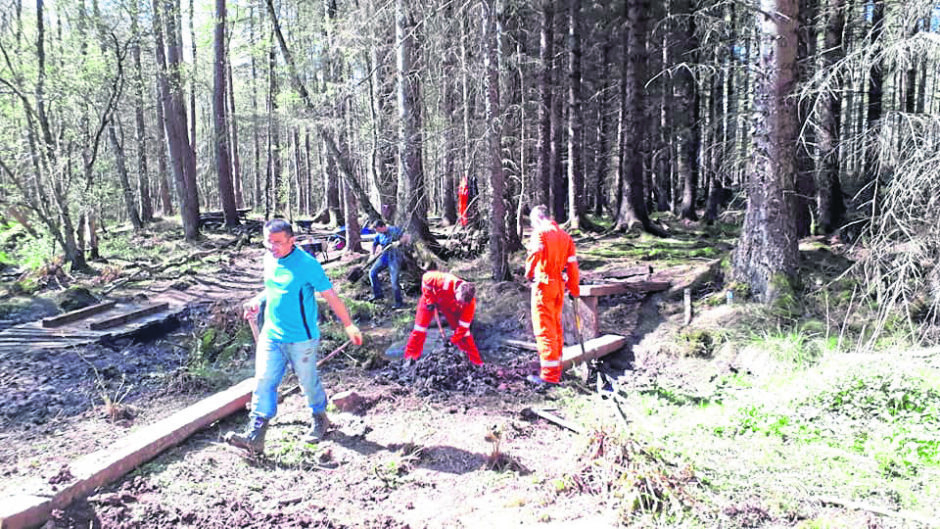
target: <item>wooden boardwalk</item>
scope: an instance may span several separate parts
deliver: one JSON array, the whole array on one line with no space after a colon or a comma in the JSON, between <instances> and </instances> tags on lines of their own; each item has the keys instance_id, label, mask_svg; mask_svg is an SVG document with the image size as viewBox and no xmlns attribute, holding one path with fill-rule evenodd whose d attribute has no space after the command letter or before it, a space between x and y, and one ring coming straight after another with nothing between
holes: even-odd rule
<instances>
[{"instance_id":1,"label":"wooden boardwalk","mask_svg":"<svg viewBox=\"0 0 940 529\"><path fill-rule=\"evenodd\" d=\"M187 305L179 303L156 302L148 301L129 303L117 303L110 309L81 319L54 327L44 327L42 321L35 321L13 326L0 332L0 355L13 354L27 354L39 350L65 348L96 343L108 338L115 338L132 334L150 325L161 322L182 312ZM107 324L109 320L128 316L136 311L160 309L149 314L95 330L95 328Z\"/></svg>"},{"instance_id":2,"label":"wooden boardwalk","mask_svg":"<svg viewBox=\"0 0 940 529\"><path fill-rule=\"evenodd\" d=\"M57 349L82 346L134 334L147 327L177 316L193 303L224 302L239 304L246 298L259 292L261 287L260 258L257 263L244 267L224 266L217 273L186 275L176 280L164 280L148 283L146 287L129 287L122 290L122 294L135 301L117 302L86 315L77 314L71 319L68 313L51 318L16 325L0 331L0 356L8 354L26 354L45 349Z\"/></svg>"}]
</instances>

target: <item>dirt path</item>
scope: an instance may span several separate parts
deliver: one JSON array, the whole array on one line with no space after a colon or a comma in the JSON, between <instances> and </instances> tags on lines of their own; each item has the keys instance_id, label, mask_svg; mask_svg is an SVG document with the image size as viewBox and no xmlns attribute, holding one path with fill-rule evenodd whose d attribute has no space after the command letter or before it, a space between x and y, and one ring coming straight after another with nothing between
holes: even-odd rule
<instances>
[{"instance_id":1,"label":"dirt path","mask_svg":"<svg viewBox=\"0 0 940 529\"><path fill-rule=\"evenodd\" d=\"M265 457L250 459L220 442L221 435L239 421L231 420L202 432L183 445L146 465L141 472L57 515L54 527L86 527L94 519L104 527L273 527L481 527L565 523L577 520L583 527L615 526L615 520L592 496L569 496L556 481L572 469L583 448L577 435L549 423L527 419L521 411L528 406L552 406L573 395L569 389L542 394L518 385L509 391L480 396L435 390L431 399L416 396L412 389L395 384L377 385L372 378L343 372L326 374L327 387L354 389L367 396L373 404L357 413L333 413L334 428L327 440L315 446L299 442L308 425L306 408L300 395L287 398L269 432ZM498 455L494 457L491 431L501 436Z\"/></svg>"}]
</instances>

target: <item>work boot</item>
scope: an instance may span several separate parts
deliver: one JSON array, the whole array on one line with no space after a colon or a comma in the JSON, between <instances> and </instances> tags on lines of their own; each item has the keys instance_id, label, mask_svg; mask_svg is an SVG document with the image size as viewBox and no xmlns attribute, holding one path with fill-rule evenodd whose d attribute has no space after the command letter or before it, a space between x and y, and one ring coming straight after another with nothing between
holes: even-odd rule
<instances>
[{"instance_id":1,"label":"work boot","mask_svg":"<svg viewBox=\"0 0 940 529\"><path fill-rule=\"evenodd\" d=\"M248 451L253 454L259 454L263 453L265 437L268 424L267 419L257 415L252 415L248 425L243 433L230 432L225 435L224 441L231 445Z\"/></svg>"},{"instance_id":2,"label":"work boot","mask_svg":"<svg viewBox=\"0 0 940 529\"><path fill-rule=\"evenodd\" d=\"M549 383L537 375L531 374L526 376L526 381L533 384L537 386L543 386Z\"/></svg>"},{"instance_id":3,"label":"work boot","mask_svg":"<svg viewBox=\"0 0 940 529\"><path fill-rule=\"evenodd\" d=\"M313 413L313 424L305 439L306 443L316 443L322 440L326 436L330 423L328 416L325 412Z\"/></svg>"},{"instance_id":4,"label":"work boot","mask_svg":"<svg viewBox=\"0 0 940 529\"><path fill-rule=\"evenodd\" d=\"M531 374L526 377L527 381L539 387L551 387L558 386L559 383L546 380L542 378L539 375Z\"/></svg>"}]
</instances>

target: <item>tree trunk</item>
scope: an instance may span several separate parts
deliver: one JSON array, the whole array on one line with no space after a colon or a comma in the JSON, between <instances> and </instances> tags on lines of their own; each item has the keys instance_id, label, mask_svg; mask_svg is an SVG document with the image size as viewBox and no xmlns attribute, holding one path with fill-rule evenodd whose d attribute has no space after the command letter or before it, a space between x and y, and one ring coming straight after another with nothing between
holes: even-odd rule
<instances>
[{"instance_id":1,"label":"tree trunk","mask_svg":"<svg viewBox=\"0 0 940 529\"><path fill-rule=\"evenodd\" d=\"M196 37L194 29L194 0L189 0L189 28L192 57L192 66L190 74L190 108L191 112L190 131L191 149L194 153L198 152L196 135L197 125L196 89L197 69L197 50ZM182 55L180 51L180 62L183 62Z\"/></svg>"},{"instance_id":2,"label":"tree trunk","mask_svg":"<svg viewBox=\"0 0 940 529\"><path fill-rule=\"evenodd\" d=\"M358 218L359 212L357 196L348 183L355 180L351 176L344 180L343 191L345 216L346 236L346 245L344 249L345 253L361 253L363 250L361 242L361 229ZM348 158L348 153L343 152L343 158Z\"/></svg>"},{"instance_id":3,"label":"tree trunk","mask_svg":"<svg viewBox=\"0 0 940 529\"><path fill-rule=\"evenodd\" d=\"M230 139L232 158L232 176L234 184L235 200L237 208L243 208L245 204L244 195L244 184L242 176L238 139L238 121L236 115L234 89L234 82L232 71L231 62L227 61L228 100L227 111L230 118Z\"/></svg>"},{"instance_id":4,"label":"tree trunk","mask_svg":"<svg viewBox=\"0 0 940 529\"><path fill-rule=\"evenodd\" d=\"M396 39L398 47L397 66L398 76L399 146L399 180L398 203L405 208L398 211L399 224L419 238L429 241L433 240L427 224L427 211L428 207L425 180L422 164L422 149L420 79L414 65L416 54L415 34L417 27L406 5L406 0L396 0Z\"/></svg>"},{"instance_id":5,"label":"tree trunk","mask_svg":"<svg viewBox=\"0 0 940 529\"><path fill-rule=\"evenodd\" d=\"M583 155L583 107L581 97L581 34L580 23L581 0L569 0L568 11L568 33L567 37L569 62L568 67L569 80L568 89L568 163L567 167L568 183L568 221L571 230L579 230L584 216L583 207L584 202Z\"/></svg>"},{"instance_id":6,"label":"tree trunk","mask_svg":"<svg viewBox=\"0 0 940 529\"><path fill-rule=\"evenodd\" d=\"M759 18L761 25L753 120L754 140L754 155L750 163L747 187L748 204L739 244L733 255L733 277L749 285L751 294L759 301L770 302L792 289L798 266L798 243L794 216L795 152L799 121L792 95L797 81L796 66L798 0L761 0Z\"/></svg>"},{"instance_id":7,"label":"tree trunk","mask_svg":"<svg viewBox=\"0 0 940 529\"><path fill-rule=\"evenodd\" d=\"M257 75L257 67L254 53L251 56L251 76L250 83L252 116L253 154L253 195L252 206L256 209L262 206L263 202L261 171L260 165L261 153L260 130L260 118L258 110ZM253 49L255 44L254 26L254 8L250 7L249 28L250 34L249 43Z\"/></svg>"},{"instance_id":8,"label":"tree trunk","mask_svg":"<svg viewBox=\"0 0 940 529\"><path fill-rule=\"evenodd\" d=\"M129 177L126 164L126 157L122 141L117 135L115 123L116 119L108 127L109 138L114 155L116 170L118 174L128 218L132 225L135 231L141 230L143 225L138 212L134 193L130 185Z\"/></svg>"},{"instance_id":9,"label":"tree trunk","mask_svg":"<svg viewBox=\"0 0 940 529\"><path fill-rule=\"evenodd\" d=\"M877 211L877 190L880 173L880 166L877 147L881 142L874 140L883 134L881 120L883 112L883 98L884 68L880 64L871 68L869 72L868 91L868 104L865 115L867 125L866 132L866 143L868 147L865 152L864 178L875 185L868 187L872 190L865 196L871 198L873 212ZM872 45L880 40L883 31L885 3L877 0L873 5L871 39Z\"/></svg>"},{"instance_id":10,"label":"tree trunk","mask_svg":"<svg viewBox=\"0 0 940 529\"><path fill-rule=\"evenodd\" d=\"M57 167L55 145L46 109L45 92L45 83L46 75L44 4L43 0L37 0L36 4L37 16L37 33L36 38L37 60L37 78L35 91L36 111L42 142L42 159L46 167ZM61 179L51 173L54 202L58 211L61 229L57 228L51 233L59 233L59 241L63 246L66 261L71 263L73 270L86 268L87 264L84 255L75 239L75 229L68 206L67 190L62 187ZM52 228L56 224L47 218L47 224ZM45 193L41 188L38 193Z\"/></svg>"},{"instance_id":11,"label":"tree trunk","mask_svg":"<svg viewBox=\"0 0 940 529\"><path fill-rule=\"evenodd\" d=\"M138 184L140 208L140 220L144 223L151 223L154 218L147 159L147 136L144 109L144 85L142 73L141 56L139 41L141 35L138 22L140 5L134 1L131 5L131 32L133 40L130 49L132 57L134 70L133 75L134 99L136 134Z\"/></svg>"},{"instance_id":12,"label":"tree trunk","mask_svg":"<svg viewBox=\"0 0 940 529\"><path fill-rule=\"evenodd\" d=\"M695 80L689 68L678 68L672 79L674 84L675 98L674 127L677 140L676 164L677 178L682 184L682 198L679 213L680 217L694 221L698 219L695 200L698 186L698 174L695 157L697 129L694 122L696 103L696 91ZM694 62L693 53L697 46L695 42L693 20L693 6L691 0L676 0L673 4L676 18L675 37L675 59L684 62Z\"/></svg>"},{"instance_id":13,"label":"tree trunk","mask_svg":"<svg viewBox=\"0 0 940 529\"><path fill-rule=\"evenodd\" d=\"M551 153L552 207L553 215L556 221L563 222L568 218L567 211L567 194L568 188L562 159L565 146L564 124L563 83L561 58L555 54L553 72L555 81L552 85L557 88L552 95Z\"/></svg>"},{"instance_id":14,"label":"tree trunk","mask_svg":"<svg viewBox=\"0 0 940 529\"><path fill-rule=\"evenodd\" d=\"M168 216L174 214L170 181L167 176L168 172L167 138L166 133L164 111L160 94L159 79L158 74L158 80L155 84L155 97L156 103L155 107L157 119L155 126L157 134L156 147L159 178L159 190L161 201L161 207L163 215Z\"/></svg>"},{"instance_id":15,"label":"tree trunk","mask_svg":"<svg viewBox=\"0 0 940 529\"><path fill-rule=\"evenodd\" d=\"M489 166L489 175L491 191L489 238L489 255L493 279L497 281L505 281L510 279L506 245L505 228L506 207L503 195L505 188L504 176L501 159L499 72L497 68L497 56L495 0L485 0L481 3L483 8L482 33L485 84L486 88L486 132Z\"/></svg>"},{"instance_id":16,"label":"tree trunk","mask_svg":"<svg viewBox=\"0 0 940 529\"><path fill-rule=\"evenodd\" d=\"M607 188L606 183L610 155L609 148L609 125L608 112L610 84L609 78L610 66L609 61L612 44L609 39L603 44L599 80L601 85L599 89L600 94L597 98L597 122L596 126L597 138L594 176L591 180L592 184L592 190L594 214L598 217L602 215L607 202L606 197Z\"/></svg>"},{"instance_id":17,"label":"tree trunk","mask_svg":"<svg viewBox=\"0 0 940 529\"><path fill-rule=\"evenodd\" d=\"M195 241L199 236L199 198L196 177L195 155L190 145L186 126L187 122L187 115L183 97L180 69L181 56L180 52L179 33L176 23L176 14L179 8L178 3L173 0L154 0L155 47L157 55L158 71L170 159L177 185L181 206L180 211L186 240ZM164 31L166 39L166 49L164 54Z\"/></svg>"},{"instance_id":18,"label":"tree trunk","mask_svg":"<svg viewBox=\"0 0 940 529\"><path fill-rule=\"evenodd\" d=\"M443 153L444 163L442 189L442 205L444 221L450 225L456 225L458 220L457 203L455 195L457 189L454 160L457 149L454 131L456 127L455 110L456 91L454 82L457 72L453 51L448 51L442 75L442 82L441 111L447 124L443 133Z\"/></svg>"},{"instance_id":19,"label":"tree trunk","mask_svg":"<svg viewBox=\"0 0 940 529\"><path fill-rule=\"evenodd\" d=\"M538 187L540 203L547 206L551 203L551 171L552 93L553 50L554 0L542 0L539 60L539 107L538 118L539 122L538 137Z\"/></svg>"},{"instance_id":20,"label":"tree trunk","mask_svg":"<svg viewBox=\"0 0 940 529\"><path fill-rule=\"evenodd\" d=\"M474 99L473 84L470 80L470 52L468 42L471 38L470 31L470 20L466 10L462 10L461 19L461 40L460 44L462 66L462 86L463 152L463 176L467 177L470 190L467 212L468 223L475 228L479 228L481 224L476 192L475 151L473 144L471 122L474 115Z\"/></svg>"},{"instance_id":21,"label":"tree trunk","mask_svg":"<svg viewBox=\"0 0 940 529\"><path fill-rule=\"evenodd\" d=\"M215 0L215 33L214 50L215 54L213 103L216 161L218 176L219 196L226 228L239 225L233 181L230 148L230 132L226 108L226 101L228 93L226 84L227 80L225 37L226 11L226 0Z\"/></svg>"},{"instance_id":22,"label":"tree trunk","mask_svg":"<svg viewBox=\"0 0 940 529\"><path fill-rule=\"evenodd\" d=\"M642 149L644 122L644 87L647 75L645 68L648 58L645 44L647 7L642 0L627 0L626 5L624 83L625 110L623 119L624 163L620 205L616 220L615 228L619 231L629 231L638 226L646 231L659 235L663 233L650 220L647 209L644 188Z\"/></svg>"},{"instance_id":23,"label":"tree trunk","mask_svg":"<svg viewBox=\"0 0 940 529\"><path fill-rule=\"evenodd\" d=\"M839 132L839 118L841 114L841 100L840 91L837 88L820 93L816 103L816 109L818 124L815 158L816 206L817 206L819 228L823 233L830 234L840 227L844 218L845 208L840 181L838 144ZM823 51L817 56L817 70L828 71L845 55L842 37L844 26L844 0L828 0L825 13L825 30Z\"/></svg>"},{"instance_id":24,"label":"tree trunk","mask_svg":"<svg viewBox=\"0 0 940 529\"><path fill-rule=\"evenodd\" d=\"M278 105L277 98L279 89L277 81L276 60L276 49L273 41L268 54L268 89L267 100L268 122L268 159L266 183L266 205L265 218L271 218L272 214L279 217L284 215L282 200L281 175L282 169L279 124L277 117Z\"/></svg>"}]
</instances>

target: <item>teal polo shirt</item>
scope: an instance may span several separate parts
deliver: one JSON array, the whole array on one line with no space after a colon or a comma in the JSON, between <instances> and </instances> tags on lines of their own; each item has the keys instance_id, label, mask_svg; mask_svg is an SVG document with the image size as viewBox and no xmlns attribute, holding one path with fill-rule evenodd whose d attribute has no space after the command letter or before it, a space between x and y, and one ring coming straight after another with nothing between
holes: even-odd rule
<instances>
[{"instance_id":1,"label":"teal polo shirt","mask_svg":"<svg viewBox=\"0 0 940 529\"><path fill-rule=\"evenodd\" d=\"M330 290L332 285L319 262L307 252L295 247L287 256L278 259L266 251L264 257L264 295L266 303L262 333L273 341L283 343L297 343L320 337L318 318L318 308L314 293Z\"/></svg>"}]
</instances>

